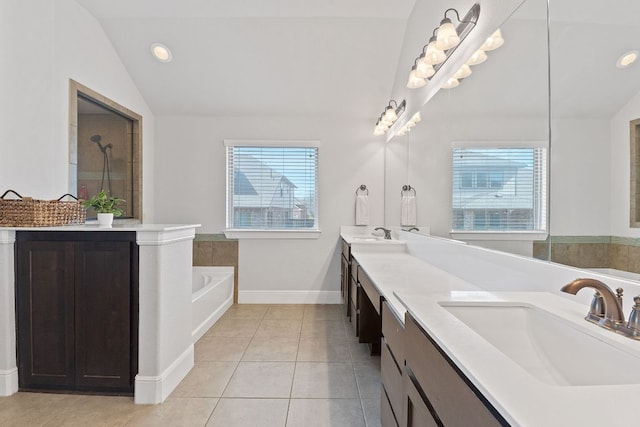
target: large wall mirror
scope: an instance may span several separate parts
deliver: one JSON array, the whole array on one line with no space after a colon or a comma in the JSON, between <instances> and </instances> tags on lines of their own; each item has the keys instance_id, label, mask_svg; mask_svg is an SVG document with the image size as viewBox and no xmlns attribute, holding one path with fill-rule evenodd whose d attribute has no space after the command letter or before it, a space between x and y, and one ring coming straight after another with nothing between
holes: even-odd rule
<instances>
[{"instance_id":1,"label":"large wall mirror","mask_svg":"<svg viewBox=\"0 0 640 427\"><path fill-rule=\"evenodd\" d=\"M386 223L391 226L400 224L400 189L405 183L415 188L417 194L418 228L429 227L432 235L451 237L453 218L452 198L453 186L453 173L452 156L454 143L508 144L513 145L547 143L549 135L549 111L547 25L547 0L528 0L524 2L481 1L480 20L497 15L496 9L508 4L511 9L500 12L507 17L488 30L500 28L505 41L503 46L487 53L487 61L472 67L472 74L460 82L458 88L440 89L420 110L422 121L406 134L394 138L386 144ZM437 26L443 12L450 6L466 12L474 2L437 0L428 2L429 14L422 20L430 20L422 25L426 28ZM473 242L491 247L518 252L532 253L532 239L523 243L516 240ZM488 185L485 197L500 197L501 193ZM412 63L399 66L399 74L407 75ZM428 40L428 31L423 31L423 40ZM474 36L472 31L465 42Z\"/></svg>"},{"instance_id":2,"label":"large wall mirror","mask_svg":"<svg viewBox=\"0 0 640 427\"><path fill-rule=\"evenodd\" d=\"M626 53L640 50L640 1L622 0L613 3L566 0L525 0L501 26L505 42L503 47L489 54L487 61L473 69L473 73L455 89L442 89L421 109L422 121L408 135L392 139L386 146L386 193L385 214L387 225L399 224L399 192L402 185L411 184L418 190L418 223L430 226L432 234L451 237L451 142L456 141L550 141L549 216L549 237L546 241L504 242L497 248L585 268L610 268L640 273L640 229L630 226L632 191L630 181L639 175L631 161L630 124L640 117L640 60L623 68L619 62ZM469 8L472 2L429 1L434 20L448 7ZM483 14L490 7L499 7L500 2L480 1Z\"/></svg>"},{"instance_id":3,"label":"large wall mirror","mask_svg":"<svg viewBox=\"0 0 640 427\"><path fill-rule=\"evenodd\" d=\"M142 175L141 148L141 116L96 92L74 81L70 81L70 113L69 117L70 153L70 193L77 194L80 199L87 199L103 190L109 195L126 200L121 206L124 218L140 220L142 216L141 179ZM95 216L95 212L89 210L88 217Z\"/></svg>"}]
</instances>

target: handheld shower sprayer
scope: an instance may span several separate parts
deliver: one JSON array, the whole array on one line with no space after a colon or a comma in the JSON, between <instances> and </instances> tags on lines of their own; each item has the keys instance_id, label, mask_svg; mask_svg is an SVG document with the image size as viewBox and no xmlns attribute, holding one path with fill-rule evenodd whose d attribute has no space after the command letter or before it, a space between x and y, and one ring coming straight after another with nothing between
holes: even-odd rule
<instances>
[{"instance_id":1,"label":"handheld shower sprayer","mask_svg":"<svg viewBox=\"0 0 640 427\"><path fill-rule=\"evenodd\" d=\"M90 141L96 143L103 154L103 167L101 185L101 190L104 189L104 183L105 171L107 175L108 189L109 195L112 195L111 181L110 170L111 169L110 165L109 156L106 149L112 149L113 145L110 143L103 146L101 142L102 140L102 135L97 134L90 137Z\"/></svg>"}]
</instances>

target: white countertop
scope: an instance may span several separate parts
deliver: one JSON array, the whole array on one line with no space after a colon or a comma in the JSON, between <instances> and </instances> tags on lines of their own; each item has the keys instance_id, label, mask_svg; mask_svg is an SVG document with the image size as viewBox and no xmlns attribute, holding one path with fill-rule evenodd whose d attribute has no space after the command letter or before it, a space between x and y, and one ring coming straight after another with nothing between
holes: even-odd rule
<instances>
[{"instance_id":1,"label":"white countertop","mask_svg":"<svg viewBox=\"0 0 640 427\"><path fill-rule=\"evenodd\" d=\"M399 291L411 293L434 292L446 292L452 290L463 290L476 291L480 288L414 257L407 253L403 245L396 245L392 248L357 243L351 245L351 253L367 274L378 291L389 303L399 319L404 320L405 307L393 293Z\"/></svg>"},{"instance_id":2,"label":"white countertop","mask_svg":"<svg viewBox=\"0 0 640 427\"><path fill-rule=\"evenodd\" d=\"M116 222L110 227L103 227L92 221L88 221L87 223L83 224L70 225L53 227L0 227L0 230L19 231L100 231L123 231L146 232L153 232L174 231L200 227L200 224L160 224L140 223L136 224L132 223L125 223L119 224Z\"/></svg>"},{"instance_id":3,"label":"white countertop","mask_svg":"<svg viewBox=\"0 0 640 427\"><path fill-rule=\"evenodd\" d=\"M511 425L536 426L622 426L635 425L639 418L638 404L640 397L640 384L571 386L548 384L533 376L444 308L438 303L445 301L522 302L550 312L555 316L572 323L575 328L640 358L640 342L615 334L583 320L588 307L583 303L546 292L489 292L410 254L401 241L393 246L358 242L351 245L351 253L370 278L374 285L389 303L400 319L404 319L405 311L409 311L469 379L503 416ZM569 356L579 358L580 354Z\"/></svg>"},{"instance_id":4,"label":"white countertop","mask_svg":"<svg viewBox=\"0 0 640 427\"><path fill-rule=\"evenodd\" d=\"M437 343L469 379L505 418L511 425L534 426L621 426L636 425L638 421L638 400L640 396L640 384L567 386L544 383L533 376L442 307L440 301L523 302L550 311L562 319L575 324L576 328L640 357L640 343L621 336L584 321L584 306L545 292L467 292L455 291L429 294L397 291L396 295L420 325ZM578 353L569 357L581 357Z\"/></svg>"}]
</instances>

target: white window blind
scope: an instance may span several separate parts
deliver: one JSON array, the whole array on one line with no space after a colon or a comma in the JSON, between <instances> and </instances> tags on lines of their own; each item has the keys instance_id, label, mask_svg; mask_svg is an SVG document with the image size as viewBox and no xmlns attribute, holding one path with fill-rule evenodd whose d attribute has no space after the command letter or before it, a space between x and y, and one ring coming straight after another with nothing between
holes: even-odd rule
<instances>
[{"instance_id":1,"label":"white window blind","mask_svg":"<svg viewBox=\"0 0 640 427\"><path fill-rule=\"evenodd\" d=\"M543 147L513 148L469 148L453 148L452 225L453 231L547 231L547 149Z\"/></svg>"},{"instance_id":2,"label":"white window blind","mask_svg":"<svg viewBox=\"0 0 640 427\"><path fill-rule=\"evenodd\" d=\"M227 229L246 230L318 230L317 211L317 189L318 147L300 146L265 146L229 145L227 149Z\"/></svg>"}]
</instances>

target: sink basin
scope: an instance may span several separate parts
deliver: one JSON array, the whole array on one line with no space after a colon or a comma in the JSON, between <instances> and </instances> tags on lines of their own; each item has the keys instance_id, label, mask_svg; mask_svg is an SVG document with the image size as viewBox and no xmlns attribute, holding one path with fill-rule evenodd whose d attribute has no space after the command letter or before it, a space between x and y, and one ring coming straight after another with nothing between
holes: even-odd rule
<instances>
[{"instance_id":1,"label":"sink basin","mask_svg":"<svg viewBox=\"0 0 640 427\"><path fill-rule=\"evenodd\" d=\"M568 386L640 384L640 356L625 351L606 342L603 338L587 333L585 329L534 306L520 305L490 305L485 303L457 305L450 302L439 304L534 377L547 384Z\"/></svg>"},{"instance_id":2,"label":"sink basin","mask_svg":"<svg viewBox=\"0 0 640 427\"><path fill-rule=\"evenodd\" d=\"M384 240L384 238L383 237L367 236L356 236L351 238L354 241L361 241L359 242L366 241L377 241Z\"/></svg>"}]
</instances>

